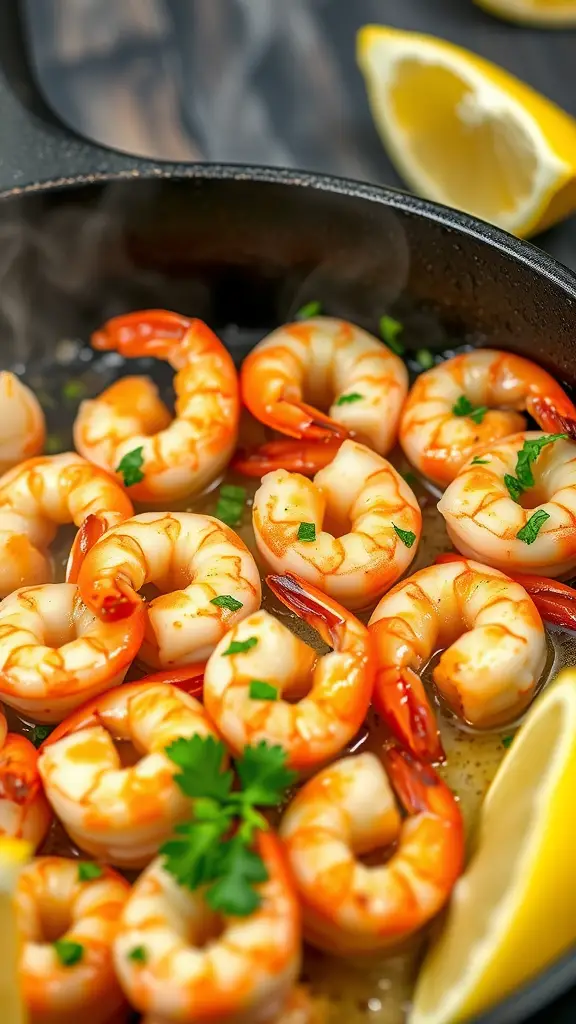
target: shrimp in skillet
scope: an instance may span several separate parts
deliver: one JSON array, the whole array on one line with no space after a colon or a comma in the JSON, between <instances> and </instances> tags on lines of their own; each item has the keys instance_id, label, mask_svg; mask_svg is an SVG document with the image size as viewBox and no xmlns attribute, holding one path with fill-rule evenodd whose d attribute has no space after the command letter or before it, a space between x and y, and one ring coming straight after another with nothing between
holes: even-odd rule
<instances>
[{"instance_id":1,"label":"shrimp in skillet","mask_svg":"<svg viewBox=\"0 0 576 1024\"><path fill-rule=\"evenodd\" d=\"M262 610L247 617L221 641L207 662L204 679L204 702L207 711L227 744L236 755L247 745L264 741L285 748L289 766L299 770L309 770L337 755L355 734L364 720L371 699L374 676L372 644L366 627L334 601L292 574L267 577L267 584L285 605L317 630L334 651L321 657L272 615Z\"/></svg>"},{"instance_id":2,"label":"shrimp in skillet","mask_svg":"<svg viewBox=\"0 0 576 1024\"><path fill-rule=\"evenodd\" d=\"M46 431L43 411L34 393L11 372L1 371L0 376L0 473L4 473L22 461L38 454L42 451Z\"/></svg>"},{"instance_id":3,"label":"shrimp in skillet","mask_svg":"<svg viewBox=\"0 0 576 1024\"><path fill-rule=\"evenodd\" d=\"M117 472L124 457L137 450L140 456L140 480L131 484L130 493L137 502L165 503L195 494L218 477L229 461L236 444L239 415L239 391L237 375L230 353L205 323L163 310L145 310L114 317L92 336L92 344L98 350L114 350L128 358L149 356L168 361L175 371L174 384L176 399L174 420L160 398L155 384L147 377L125 377L117 381L96 398L82 402L74 427L74 443L80 454L110 472Z\"/></svg>"},{"instance_id":4,"label":"shrimp in skillet","mask_svg":"<svg viewBox=\"0 0 576 1024\"><path fill-rule=\"evenodd\" d=\"M164 1024L211 1024L216 1021L232 1024L270 1024L283 1009L299 972L301 952L300 917L298 902L279 841L271 832L259 833L257 845L269 878L258 887L262 902L248 917L217 916L207 904L200 889L192 892L179 886L158 860L154 861L135 883L123 912L120 928L114 944L114 959L117 975L130 1002L151 1021L160 1021ZM135 948L142 949L144 961L130 956Z\"/></svg>"},{"instance_id":5,"label":"shrimp in skillet","mask_svg":"<svg viewBox=\"0 0 576 1024\"><path fill-rule=\"evenodd\" d=\"M36 849L44 839L52 819L50 807L44 795L37 765L38 753L33 744L25 737L14 733L9 733L5 716L0 709L0 835L26 840Z\"/></svg>"},{"instance_id":6,"label":"shrimp in skillet","mask_svg":"<svg viewBox=\"0 0 576 1024\"><path fill-rule=\"evenodd\" d=\"M446 486L456 475L464 463L484 446L506 436L525 429L526 423L522 411L528 412L544 430L556 432L575 427L576 409L560 385L542 368L518 355L489 349L481 349L454 357L421 374L411 389L402 414L399 437L403 449L410 461L422 474L441 486Z\"/></svg>"},{"instance_id":7,"label":"shrimp in skillet","mask_svg":"<svg viewBox=\"0 0 576 1024\"><path fill-rule=\"evenodd\" d=\"M462 869L464 849L463 825L458 805L450 790L430 766L421 764L408 752L392 749L385 756L387 774L408 817L401 821L384 767L373 753L347 757L324 769L301 788L283 816L280 831L302 906L304 938L318 948L343 956L369 952L399 944L430 921L445 904ZM367 866L358 858L395 843L393 855L384 863Z\"/></svg>"},{"instance_id":8,"label":"shrimp in skillet","mask_svg":"<svg viewBox=\"0 0 576 1024\"><path fill-rule=\"evenodd\" d=\"M135 516L107 534L90 549L81 566L78 578L79 591L87 605L105 621L116 621L130 614L141 602L138 592L145 584L154 584L161 594L146 604L146 634L139 656L147 665L158 668L168 668L206 659L226 631L260 606L261 592L260 577L253 557L246 546L234 532L217 519L202 514L149 512Z\"/></svg>"},{"instance_id":9,"label":"shrimp in skillet","mask_svg":"<svg viewBox=\"0 0 576 1024\"><path fill-rule=\"evenodd\" d=\"M41 747L38 766L48 800L71 838L81 849L103 861L124 868L137 868L147 864L156 853L160 844L170 837L175 825L190 816L191 803L172 779L178 768L165 754L165 748L179 737L215 735L215 730L201 704L182 690L167 683L126 683L86 704L58 726ZM122 753L130 754L123 762Z\"/></svg>"},{"instance_id":10,"label":"shrimp in skillet","mask_svg":"<svg viewBox=\"0 0 576 1024\"><path fill-rule=\"evenodd\" d=\"M112 869L61 857L38 857L21 871L15 895L17 922L23 941L20 959L20 974L24 999L32 1024L78 1024L79 1019L88 1024L108 1024L122 1008L128 1010L114 971L112 946L130 890L130 884Z\"/></svg>"},{"instance_id":11,"label":"shrimp in skillet","mask_svg":"<svg viewBox=\"0 0 576 1024\"><path fill-rule=\"evenodd\" d=\"M6 473L0 480L0 598L20 587L48 582L53 577L48 547L55 538L59 526L72 523L79 527L88 522L96 528L96 536L132 515L134 508L123 490L110 476L75 453L62 454L30 459ZM77 556L75 547L72 559Z\"/></svg>"},{"instance_id":12,"label":"shrimp in skillet","mask_svg":"<svg viewBox=\"0 0 576 1024\"><path fill-rule=\"evenodd\" d=\"M516 434L483 448L481 454L464 466L445 492L437 507L445 519L448 533L455 546L463 554L510 573L524 572L553 577L571 574L576 567L576 445L570 441L537 432ZM526 475L526 456L534 455Z\"/></svg>"},{"instance_id":13,"label":"shrimp in skillet","mask_svg":"<svg viewBox=\"0 0 576 1024\"><path fill-rule=\"evenodd\" d=\"M372 604L402 575L414 558L422 528L422 518L418 502L407 483L388 462L371 450L351 440L343 443L332 462L310 481L306 477L280 469L266 475L255 495L252 512L254 533L259 551L274 572L292 571L349 608L356 609Z\"/></svg>"},{"instance_id":14,"label":"shrimp in skillet","mask_svg":"<svg viewBox=\"0 0 576 1024\"><path fill-rule=\"evenodd\" d=\"M403 361L369 333L346 321L325 317L318 317L280 327L255 346L244 361L241 371L242 399L256 419L282 433L305 442L329 441L332 458L338 443L351 434L380 454L385 455L396 442L399 419L408 386L408 375ZM255 473L258 456L249 459L250 472ZM268 453L264 450L262 472L267 468ZM325 464L320 445L318 469ZM297 453L301 445L295 444L291 447ZM283 457L290 453L287 445ZM320 409L329 409L326 416Z\"/></svg>"},{"instance_id":15,"label":"shrimp in skillet","mask_svg":"<svg viewBox=\"0 0 576 1024\"><path fill-rule=\"evenodd\" d=\"M378 604L370 619L369 629L376 646L377 671L374 692L374 706L399 740L417 756L429 760L440 760L443 756L434 715L418 674L437 650L444 649L432 676L436 686L455 714L474 726L487 727L503 724L515 718L532 699L546 662L546 642L543 624L535 605L524 589L497 570L472 561L462 560L423 568L395 586Z\"/></svg>"},{"instance_id":16,"label":"shrimp in skillet","mask_svg":"<svg viewBox=\"0 0 576 1024\"><path fill-rule=\"evenodd\" d=\"M88 610L81 599L76 584L62 583L22 588L0 602L0 695L5 702L22 714L40 722L50 723L59 722L74 709L96 695L121 683L143 640L145 624L144 607L136 607L129 619L110 623L101 621Z\"/></svg>"}]
</instances>

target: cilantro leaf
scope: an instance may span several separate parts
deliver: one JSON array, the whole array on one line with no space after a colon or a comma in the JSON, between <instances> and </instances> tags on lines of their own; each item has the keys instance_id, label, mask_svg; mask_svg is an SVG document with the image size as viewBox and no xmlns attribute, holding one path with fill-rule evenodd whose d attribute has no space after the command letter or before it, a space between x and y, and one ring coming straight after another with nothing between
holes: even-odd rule
<instances>
[{"instance_id":1,"label":"cilantro leaf","mask_svg":"<svg viewBox=\"0 0 576 1024\"><path fill-rule=\"evenodd\" d=\"M518 479L509 474L505 474L503 479L506 487L511 498L516 502L524 492L524 488Z\"/></svg>"},{"instance_id":2,"label":"cilantro leaf","mask_svg":"<svg viewBox=\"0 0 576 1024\"><path fill-rule=\"evenodd\" d=\"M228 484L221 487L219 492L219 496L216 507L215 514L222 522L231 527L240 525L246 500L246 488L242 486Z\"/></svg>"},{"instance_id":3,"label":"cilantro leaf","mask_svg":"<svg viewBox=\"0 0 576 1024\"><path fill-rule=\"evenodd\" d=\"M281 746L269 745L264 740L258 744L245 747L241 757L235 764L243 789L242 796L244 801L264 806L273 806L280 802L285 789L295 781L298 774L286 767L286 752Z\"/></svg>"},{"instance_id":4,"label":"cilantro leaf","mask_svg":"<svg viewBox=\"0 0 576 1024\"><path fill-rule=\"evenodd\" d=\"M427 349L418 349L415 354L415 358L424 371L430 369L434 366L434 355Z\"/></svg>"},{"instance_id":5,"label":"cilantro leaf","mask_svg":"<svg viewBox=\"0 0 576 1024\"><path fill-rule=\"evenodd\" d=\"M231 641L227 649L221 653L225 656L241 653L245 653L253 647L257 645L258 641L257 637L251 637L244 641Z\"/></svg>"},{"instance_id":6,"label":"cilantro leaf","mask_svg":"<svg viewBox=\"0 0 576 1024\"><path fill-rule=\"evenodd\" d=\"M226 485L222 485L219 492L221 497L234 501L245 502L247 492L245 486L227 484Z\"/></svg>"},{"instance_id":7,"label":"cilantro leaf","mask_svg":"<svg viewBox=\"0 0 576 1024\"><path fill-rule=\"evenodd\" d=\"M399 336L403 331L403 325L395 319L387 315L380 316L379 325L380 333L383 340L392 351L399 356L403 354L405 350L404 344L399 340Z\"/></svg>"},{"instance_id":8,"label":"cilantro leaf","mask_svg":"<svg viewBox=\"0 0 576 1024\"><path fill-rule=\"evenodd\" d=\"M100 865L93 862L81 862L78 866L78 881L83 882L93 880L100 878L103 873L103 869Z\"/></svg>"},{"instance_id":9,"label":"cilantro leaf","mask_svg":"<svg viewBox=\"0 0 576 1024\"><path fill-rule=\"evenodd\" d=\"M176 880L181 885L193 890L217 877L216 855L222 838L228 830L230 822L228 817L215 814L213 821L199 821L195 820L175 827L177 835L163 844L158 851L164 858L163 866Z\"/></svg>"},{"instance_id":10,"label":"cilantro leaf","mask_svg":"<svg viewBox=\"0 0 576 1024\"><path fill-rule=\"evenodd\" d=\"M264 883L268 878L268 874L260 855L243 844L240 837L236 836L221 845L218 860L219 875L218 880L206 890L206 899L213 910L222 912L235 916L248 916L261 905L261 895L253 889L254 884Z\"/></svg>"},{"instance_id":11,"label":"cilantro leaf","mask_svg":"<svg viewBox=\"0 0 576 1024\"><path fill-rule=\"evenodd\" d=\"M490 464L491 460L480 458L482 457L476 456L472 459L471 465L485 465Z\"/></svg>"},{"instance_id":12,"label":"cilantro leaf","mask_svg":"<svg viewBox=\"0 0 576 1024\"><path fill-rule=\"evenodd\" d=\"M317 300L311 300L311 301L302 306L295 314L295 319L305 319L315 317L321 314L323 308L321 302Z\"/></svg>"},{"instance_id":13,"label":"cilantro leaf","mask_svg":"<svg viewBox=\"0 0 576 1024\"><path fill-rule=\"evenodd\" d=\"M222 607L232 612L236 611L243 607L243 603L230 595L219 595L211 599L210 603L218 607Z\"/></svg>"},{"instance_id":14,"label":"cilantro leaf","mask_svg":"<svg viewBox=\"0 0 576 1024\"><path fill-rule=\"evenodd\" d=\"M505 749L509 748L513 741L514 737L513 735L508 735L501 738L501 742Z\"/></svg>"},{"instance_id":15,"label":"cilantro leaf","mask_svg":"<svg viewBox=\"0 0 576 1024\"><path fill-rule=\"evenodd\" d=\"M144 463L143 450L143 446L139 446L123 456L115 470L122 475L124 486L129 487L139 483L144 479L144 474L141 469Z\"/></svg>"},{"instance_id":16,"label":"cilantro leaf","mask_svg":"<svg viewBox=\"0 0 576 1024\"><path fill-rule=\"evenodd\" d=\"M276 701L278 698L278 689L265 681L254 679L250 681L249 688L249 695L250 699L255 699L271 701Z\"/></svg>"},{"instance_id":17,"label":"cilantro leaf","mask_svg":"<svg viewBox=\"0 0 576 1024\"><path fill-rule=\"evenodd\" d=\"M54 941L53 946L60 963L64 966L73 966L82 960L84 953L84 946L77 942L61 939Z\"/></svg>"},{"instance_id":18,"label":"cilantro leaf","mask_svg":"<svg viewBox=\"0 0 576 1024\"><path fill-rule=\"evenodd\" d=\"M407 548L411 548L416 540L416 534L413 532L404 530L398 527L393 523L392 524L393 528L396 534L402 542Z\"/></svg>"},{"instance_id":19,"label":"cilantro leaf","mask_svg":"<svg viewBox=\"0 0 576 1024\"><path fill-rule=\"evenodd\" d=\"M300 522L297 533L297 539L302 542L314 542L316 539L316 529L314 523L304 522Z\"/></svg>"},{"instance_id":20,"label":"cilantro leaf","mask_svg":"<svg viewBox=\"0 0 576 1024\"><path fill-rule=\"evenodd\" d=\"M516 537L528 545L532 544L536 540L541 528L551 516L543 509L539 509L529 518L525 525L517 532Z\"/></svg>"},{"instance_id":21,"label":"cilantro leaf","mask_svg":"<svg viewBox=\"0 0 576 1024\"><path fill-rule=\"evenodd\" d=\"M516 474L518 480L524 489L528 489L534 485L534 479L532 471L532 463L536 461L543 447L553 443L558 440L567 438L568 434L550 434L538 439L526 440L517 455Z\"/></svg>"},{"instance_id":22,"label":"cilantro leaf","mask_svg":"<svg viewBox=\"0 0 576 1024\"><path fill-rule=\"evenodd\" d=\"M54 728L54 726L48 725L35 725L29 734L29 738L35 747L39 747L44 740L50 735Z\"/></svg>"},{"instance_id":23,"label":"cilantro leaf","mask_svg":"<svg viewBox=\"0 0 576 1024\"><path fill-rule=\"evenodd\" d=\"M339 396L335 403L336 406L341 406L347 404L351 404L363 399L364 396L362 394L355 392L350 392Z\"/></svg>"},{"instance_id":24,"label":"cilantro leaf","mask_svg":"<svg viewBox=\"0 0 576 1024\"><path fill-rule=\"evenodd\" d=\"M478 424L482 422L484 415L489 411L487 407L474 407L466 395L461 395L454 404L452 408L452 413L458 417L468 417Z\"/></svg>"},{"instance_id":25,"label":"cilantro leaf","mask_svg":"<svg viewBox=\"0 0 576 1024\"><path fill-rule=\"evenodd\" d=\"M133 948L127 955L129 959L135 962L145 964L148 958L148 954L146 948L141 945Z\"/></svg>"},{"instance_id":26,"label":"cilantro leaf","mask_svg":"<svg viewBox=\"0 0 576 1024\"><path fill-rule=\"evenodd\" d=\"M232 787L233 775L231 771L224 769L226 750L224 744L211 736L203 737L196 735L189 738L178 738L165 748L166 756L181 769L181 773L175 774L174 779L184 794L190 797L208 798L217 801L224 801L229 795Z\"/></svg>"}]
</instances>

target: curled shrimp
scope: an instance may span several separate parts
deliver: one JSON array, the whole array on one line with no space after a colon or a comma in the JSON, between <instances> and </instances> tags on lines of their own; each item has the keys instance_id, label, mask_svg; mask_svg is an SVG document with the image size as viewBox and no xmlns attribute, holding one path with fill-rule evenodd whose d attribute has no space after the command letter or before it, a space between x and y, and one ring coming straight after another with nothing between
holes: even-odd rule
<instances>
[{"instance_id":1,"label":"curled shrimp","mask_svg":"<svg viewBox=\"0 0 576 1024\"><path fill-rule=\"evenodd\" d=\"M160 844L170 837L176 824L189 817L192 804L172 779L178 769L165 753L165 748L180 737L215 735L215 731L201 704L182 690L165 683L136 682L117 687L84 706L60 724L42 745L38 765L48 800L71 838L81 849L103 861L124 868L137 868L147 864L156 853Z\"/></svg>"},{"instance_id":2,"label":"curled shrimp","mask_svg":"<svg viewBox=\"0 0 576 1024\"><path fill-rule=\"evenodd\" d=\"M532 465L533 486L513 498L508 487L514 487L518 454L528 445L547 436L539 432L525 432L513 435L483 448L480 456L463 467L444 493L438 507L445 520L448 533L453 543L461 553L507 572L525 572L552 577L570 574L576 567L576 444L561 438L543 447ZM538 528L533 537L529 523L538 522Z\"/></svg>"},{"instance_id":3,"label":"curled shrimp","mask_svg":"<svg viewBox=\"0 0 576 1024\"><path fill-rule=\"evenodd\" d=\"M564 431L571 425L576 428L576 409L560 385L545 371L534 363L515 354L487 349L481 349L454 357L421 374L411 389L402 414L399 436L403 450L414 466L435 483L445 487L454 478L464 463L484 446L508 435L525 429L527 423L521 411L527 411L545 431Z\"/></svg>"},{"instance_id":4,"label":"curled shrimp","mask_svg":"<svg viewBox=\"0 0 576 1024\"><path fill-rule=\"evenodd\" d=\"M50 807L44 795L37 765L38 753L33 744L24 736L9 732L4 713L0 709L0 836L24 839L37 849L45 837L52 819Z\"/></svg>"},{"instance_id":5,"label":"curled shrimp","mask_svg":"<svg viewBox=\"0 0 576 1024\"><path fill-rule=\"evenodd\" d=\"M34 393L11 372L4 371L0 373L0 473L2 474L22 461L40 453L44 445L46 429L43 411Z\"/></svg>"},{"instance_id":6,"label":"curled shrimp","mask_svg":"<svg viewBox=\"0 0 576 1024\"><path fill-rule=\"evenodd\" d=\"M338 441L351 434L382 455L387 453L395 443L401 408L407 393L408 377L404 363L381 342L362 329L346 321L325 317L318 317L280 327L255 346L244 361L241 371L241 389L244 402L256 419L288 436L307 441ZM321 412L322 408L329 410L328 416Z\"/></svg>"},{"instance_id":7,"label":"curled shrimp","mask_svg":"<svg viewBox=\"0 0 576 1024\"><path fill-rule=\"evenodd\" d=\"M376 755L368 753L347 757L324 769L301 788L284 814L280 830L302 907L304 938L324 950L344 956L378 950L399 944L430 921L445 904L463 867L464 842L462 817L453 794L430 766L421 764L409 752L391 749L385 757L387 773ZM359 857L394 844L394 852L386 862L366 866ZM407 815L401 823L387 775Z\"/></svg>"},{"instance_id":8,"label":"curled shrimp","mask_svg":"<svg viewBox=\"0 0 576 1024\"><path fill-rule=\"evenodd\" d=\"M205 659L228 629L259 607L261 598L260 577L253 557L244 543L232 530L214 517L191 513L148 512L136 516L108 532L87 553L77 578L80 592L88 607L105 621L116 621L130 614L142 602L137 592L147 584L154 584L162 593L146 604L146 631L139 657L150 667L167 668Z\"/></svg>"},{"instance_id":9,"label":"curled shrimp","mask_svg":"<svg viewBox=\"0 0 576 1024\"><path fill-rule=\"evenodd\" d=\"M259 833L256 844L269 878L259 886L261 905L245 918L218 916L206 903L201 889L191 892L179 886L158 860L154 861L135 883L123 912L121 925L114 944L114 959L118 978L130 1002L151 1021L161 1021L165 1024L208 1024L219 1021L229 1024L262 1024L273 1021L284 1006L300 968L301 949L299 908L280 842L271 832ZM144 949L145 963L135 960L130 954L136 948Z\"/></svg>"},{"instance_id":10,"label":"curled shrimp","mask_svg":"<svg viewBox=\"0 0 576 1024\"><path fill-rule=\"evenodd\" d=\"M15 896L17 923L22 939L20 962L21 985L31 1024L78 1024L79 1019L89 1024L107 1024L119 1011L127 1009L113 966L112 945L118 929L120 916L130 892L130 884L110 868L102 867L84 879L79 860L44 855L24 867L19 876Z\"/></svg>"},{"instance_id":11,"label":"curled shrimp","mask_svg":"<svg viewBox=\"0 0 576 1024\"><path fill-rule=\"evenodd\" d=\"M410 565L416 553L422 527L422 518L418 502L407 483L386 460L361 444L348 440L342 444L333 461L310 481L303 476L280 469L265 476L254 498L252 513L254 534L259 551L270 568L277 573L292 571L348 608L357 609L374 603ZM304 523L305 535L301 536Z\"/></svg>"},{"instance_id":12,"label":"curled shrimp","mask_svg":"<svg viewBox=\"0 0 576 1024\"><path fill-rule=\"evenodd\" d=\"M131 516L133 509L130 501L120 486L107 474L76 454L68 453L30 459L6 473L0 480L0 597L4 597L19 587L49 582L52 576L49 548L60 525L74 523L78 528L88 521L97 526L99 533ZM75 547L71 562L78 556Z\"/></svg>"},{"instance_id":13,"label":"curled shrimp","mask_svg":"<svg viewBox=\"0 0 576 1024\"><path fill-rule=\"evenodd\" d=\"M370 619L369 628L375 643L377 666L373 705L399 740L419 757L439 761L443 756L435 718L419 675L435 651L444 650L433 672L433 679L440 693L456 715L478 728L502 724L516 717L530 703L546 662L546 642L543 624L534 603L522 587L497 570L463 558L457 562L433 565L418 571L397 585L379 602Z\"/></svg>"},{"instance_id":14,"label":"curled shrimp","mask_svg":"<svg viewBox=\"0 0 576 1024\"><path fill-rule=\"evenodd\" d=\"M61 583L22 588L0 602L0 694L7 705L37 721L47 723L59 722L74 709L96 695L121 683L143 640L145 624L145 613L143 607L136 607L131 617L120 622L105 623L93 615L82 602L76 584Z\"/></svg>"},{"instance_id":15,"label":"curled shrimp","mask_svg":"<svg viewBox=\"0 0 576 1024\"><path fill-rule=\"evenodd\" d=\"M215 334L201 321L163 310L144 310L119 316L108 321L92 336L92 345L99 350L114 350L128 358L149 356L168 361L175 371L174 384L176 399L174 420L159 397L155 384L148 377L126 377L119 380L97 397L81 404L74 426L74 443L80 454L112 473L116 472L124 456L140 449L142 479L131 486L129 491L135 500L157 503L180 499L197 493L218 477L229 461L236 444L239 415L239 392L237 375L231 356Z\"/></svg>"},{"instance_id":16,"label":"curled shrimp","mask_svg":"<svg viewBox=\"0 0 576 1024\"><path fill-rule=\"evenodd\" d=\"M374 674L372 647L366 627L332 600L294 575L267 576L267 583L277 597L292 611L316 629L333 651L322 658L267 611L261 610L247 617L222 640L207 662L204 680L204 702L207 711L220 733L234 753L240 753L246 745L264 741L284 747L291 768L310 769L338 754L362 724L371 699Z\"/></svg>"}]
</instances>

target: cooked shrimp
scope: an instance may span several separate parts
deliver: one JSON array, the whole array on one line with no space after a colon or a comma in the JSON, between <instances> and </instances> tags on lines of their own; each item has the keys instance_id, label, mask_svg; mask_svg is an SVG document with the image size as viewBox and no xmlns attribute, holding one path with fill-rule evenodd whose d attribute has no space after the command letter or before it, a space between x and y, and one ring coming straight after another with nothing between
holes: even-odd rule
<instances>
[{"instance_id":1,"label":"cooked shrimp","mask_svg":"<svg viewBox=\"0 0 576 1024\"><path fill-rule=\"evenodd\" d=\"M105 473L75 453L64 453L57 455L30 459L11 470L0 479L0 597L5 596L19 587L47 582L53 577L48 549L60 525L72 523L79 527L92 516L105 530L132 515L133 509L130 501L120 486Z\"/></svg>"},{"instance_id":2,"label":"cooked shrimp","mask_svg":"<svg viewBox=\"0 0 576 1024\"><path fill-rule=\"evenodd\" d=\"M179 737L215 735L215 731L201 704L182 690L168 684L135 682L120 686L85 705L63 722L42 745L38 765L48 800L73 841L82 849L103 861L125 868L143 867L156 854L159 845L171 836L174 825L189 817L192 804L172 779L178 768L165 754L165 748Z\"/></svg>"},{"instance_id":3,"label":"cooked shrimp","mask_svg":"<svg viewBox=\"0 0 576 1024\"><path fill-rule=\"evenodd\" d=\"M215 334L201 321L162 310L144 310L112 318L92 336L92 345L99 350L115 350L127 358L150 356L167 361L175 369L174 388L177 395L174 420L160 399L155 385L148 377L125 377L107 388L98 398L82 402L74 427L74 445L83 456L110 472L116 472L124 457L137 450L141 456L140 480L129 488L134 500L158 503L180 499L197 493L218 477L229 461L236 444L239 415L239 391L237 375L231 356Z\"/></svg>"},{"instance_id":4,"label":"cooked shrimp","mask_svg":"<svg viewBox=\"0 0 576 1024\"><path fill-rule=\"evenodd\" d=\"M253 557L238 536L220 521L210 516L191 513L148 512L135 516L117 528L111 530L90 549L83 562L78 577L79 589L86 604L106 621L113 621L128 615L141 601L137 593L145 584L155 584L162 594L146 604L147 626L140 657L149 666L165 668L205 659L228 629L260 606L261 592L260 577Z\"/></svg>"},{"instance_id":5,"label":"cooked shrimp","mask_svg":"<svg viewBox=\"0 0 576 1024\"><path fill-rule=\"evenodd\" d=\"M318 317L301 322L284 325L271 333L253 349L244 361L241 372L242 397L250 412L263 423L289 436L310 441L342 439L351 434L380 454L385 455L395 443L401 409L407 392L408 376L403 361L372 335L348 322L327 317ZM329 415L319 412L320 408L329 408Z\"/></svg>"},{"instance_id":6,"label":"cooked shrimp","mask_svg":"<svg viewBox=\"0 0 576 1024\"><path fill-rule=\"evenodd\" d=\"M130 618L116 623L103 623L86 608L75 584L61 583L22 588L0 602L0 694L5 703L37 721L46 723L59 722L69 713L90 698L121 683L142 642L145 624L144 608L137 607Z\"/></svg>"},{"instance_id":7,"label":"cooked shrimp","mask_svg":"<svg viewBox=\"0 0 576 1024\"><path fill-rule=\"evenodd\" d=\"M216 1021L231 1024L261 1024L272 1021L282 1009L299 971L301 952L299 906L278 839L270 832L259 834L258 849L268 874L268 880L259 886L262 903L251 915L242 918L217 915L208 906L200 889L193 892L181 888L163 868L160 860L154 861L135 883L123 913L121 926L114 944L114 960L118 978L132 1005L147 1015L145 1020L170 1024L211 1024ZM130 956L135 948L142 949L144 962Z\"/></svg>"},{"instance_id":8,"label":"cooked shrimp","mask_svg":"<svg viewBox=\"0 0 576 1024\"><path fill-rule=\"evenodd\" d=\"M455 714L474 726L485 727L502 724L516 717L530 703L546 661L546 642L543 624L534 603L523 588L495 569L465 559L461 561L429 566L396 585L378 604L368 624L376 647L377 666L374 693L374 705L398 739L418 756L435 761L443 756L434 716L418 674L437 650L444 650L432 674L436 686Z\"/></svg>"},{"instance_id":9,"label":"cooked shrimp","mask_svg":"<svg viewBox=\"0 0 576 1024\"><path fill-rule=\"evenodd\" d=\"M375 602L409 566L415 555L422 526L420 507L410 487L388 462L371 450L351 440L342 444L333 461L310 481L303 476L280 469L266 475L255 495L252 512L254 533L258 549L269 566L276 572L291 570L350 609L363 608Z\"/></svg>"},{"instance_id":10,"label":"cooked shrimp","mask_svg":"<svg viewBox=\"0 0 576 1024\"><path fill-rule=\"evenodd\" d=\"M532 486L525 490L519 487L516 475L518 453L551 436L538 432L528 432L514 435L483 448L481 455L464 466L445 492L437 507L445 519L448 535L461 553L507 572L528 572L553 577L571 574L576 567L576 444L561 438L544 446L531 465Z\"/></svg>"},{"instance_id":11,"label":"cooked shrimp","mask_svg":"<svg viewBox=\"0 0 576 1024\"><path fill-rule=\"evenodd\" d=\"M5 716L0 709L0 835L27 840L36 849L44 839L52 818L51 810L44 795L37 765L38 753L33 744L23 736L9 732Z\"/></svg>"},{"instance_id":12,"label":"cooked shrimp","mask_svg":"<svg viewBox=\"0 0 576 1024\"><path fill-rule=\"evenodd\" d=\"M366 627L331 599L290 573L283 576L269 576L266 583L288 608L314 627L335 650L320 659L312 649L272 615L262 610L247 617L221 641L207 662L204 680L204 701L207 711L230 748L237 754L247 745L264 741L284 747L289 765L297 769L310 769L337 755L355 734L363 721L371 699L374 675L372 646Z\"/></svg>"},{"instance_id":13,"label":"cooked shrimp","mask_svg":"<svg viewBox=\"0 0 576 1024\"><path fill-rule=\"evenodd\" d=\"M305 939L319 948L345 957L398 945L432 919L445 904L462 869L464 849L463 824L458 805L450 790L429 765L423 765L406 751L390 750L385 757L388 775L408 817L401 823L384 767L374 754L368 753L348 757L329 766L302 786L285 813L279 828L302 906ZM366 866L358 857L386 847L395 842L394 854L384 863Z\"/></svg>"},{"instance_id":14,"label":"cooked shrimp","mask_svg":"<svg viewBox=\"0 0 576 1024\"><path fill-rule=\"evenodd\" d=\"M4 371L0 373L0 473L2 474L22 461L41 452L44 444L46 429L43 411L34 393L11 372Z\"/></svg>"},{"instance_id":15,"label":"cooked shrimp","mask_svg":"<svg viewBox=\"0 0 576 1024\"><path fill-rule=\"evenodd\" d=\"M19 877L15 898L18 927L23 939L20 961L21 985L31 1024L77 1024L80 1019L86 1024L107 1024L126 1005L113 968L112 945L118 929L120 916L130 892L130 884L110 868L103 867L90 878L83 880L80 860L47 856L38 858L23 869Z\"/></svg>"},{"instance_id":16,"label":"cooked shrimp","mask_svg":"<svg viewBox=\"0 0 576 1024\"><path fill-rule=\"evenodd\" d=\"M576 409L560 385L542 368L518 355L489 349L482 349L456 356L420 375L408 395L400 425L400 442L408 458L426 477L443 486L452 481L463 464L485 445L526 428L526 420L519 412L526 410L543 429L553 431L565 430L565 419L572 421L576 416Z\"/></svg>"}]
</instances>

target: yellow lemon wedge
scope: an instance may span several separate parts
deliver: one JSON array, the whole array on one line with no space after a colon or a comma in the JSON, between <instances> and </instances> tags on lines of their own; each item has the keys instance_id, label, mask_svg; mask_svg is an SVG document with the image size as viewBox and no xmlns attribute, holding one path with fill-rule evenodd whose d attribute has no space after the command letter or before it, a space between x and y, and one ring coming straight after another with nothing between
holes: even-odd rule
<instances>
[{"instance_id":1,"label":"yellow lemon wedge","mask_svg":"<svg viewBox=\"0 0 576 1024\"><path fill-rule=\"evenodd\" d=\"M27 1014L23 1003L18 980L18 962L19 942L13 900L14 893L20 870L29 860L33 852L30 844L22 840L0 837L0 1005L2 1009L2 1024L26 1024Z\"/></svg>"},{"instance_id":2,"label":"yellow lemon wedge","mask_svg":"<svg viewBox=\"0 0 576 1024\"><path fill-rule=\"evenodd\" d=\"M523 984L576 942L576 886L573 879L576 860L576 833L573 810L576 787L576 669L563 672L535 703L514 739L492 783L482 809L475 849L465 872L456 885L443 927L428 951L417 985L409 1024L459 1024L479 1014Z\"/></svg>"},{"instance_id":3,"label":"yellow lemon wedge","mask_svg":"<svg viewBox=\"0 0 576 1024\"><path fill-rule=\"evenodd\" d=\"M551 102L502 69L464 49L434 37L370 24L358 31L357 58L366 81L369 100L376 127L400 175L420 195L466 211L518 235L528 236L562 219L576 209L576 121Z\"/></svg>"},{"instance_id":4,"label":"yellow lemon wedge","mask_svg":"<svg viewBox=\"0 0 576 1024\"><path fill-rule=\"evenodd\" d=\"M515 22L536 24L547 27L561 27L576 24L576 0L475 0L476 3L490 13Z\"/></svg>"}]
</instances>

